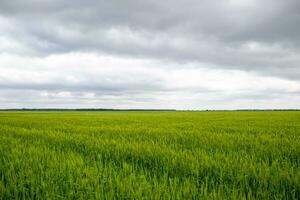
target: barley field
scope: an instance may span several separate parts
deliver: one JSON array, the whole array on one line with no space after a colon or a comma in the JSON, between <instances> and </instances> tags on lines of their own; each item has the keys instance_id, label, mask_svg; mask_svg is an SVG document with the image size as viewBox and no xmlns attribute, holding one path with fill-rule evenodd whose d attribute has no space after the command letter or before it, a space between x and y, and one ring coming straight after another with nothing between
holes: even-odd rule
<instances>
[{"instance_id":1,"label":"barley field","mask_svg":"<svg viewBox=\"0 0 300 200\"><path fill-rule=\"evenodd\" d=\"M0 199L300 199L300 112L273 112L266 112L0 112Z\"/></svg>"}]
</instances>

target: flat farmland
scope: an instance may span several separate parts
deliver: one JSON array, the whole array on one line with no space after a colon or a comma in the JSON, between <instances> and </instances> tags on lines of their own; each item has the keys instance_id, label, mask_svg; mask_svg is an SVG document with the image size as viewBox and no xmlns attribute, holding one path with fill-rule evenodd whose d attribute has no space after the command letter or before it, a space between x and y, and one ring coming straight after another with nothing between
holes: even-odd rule
<instances>
[{"instance_id":1,"label":"flat farmland","mask_svg":"<svg viewBox=\"0 0 300 200\"><path fill-rule=\"evenodd\" d=\"M0 112L0 199L300 199L300 112L284 111L272 111L256 112L251 112Z\"/></svg>"}]
</instances>

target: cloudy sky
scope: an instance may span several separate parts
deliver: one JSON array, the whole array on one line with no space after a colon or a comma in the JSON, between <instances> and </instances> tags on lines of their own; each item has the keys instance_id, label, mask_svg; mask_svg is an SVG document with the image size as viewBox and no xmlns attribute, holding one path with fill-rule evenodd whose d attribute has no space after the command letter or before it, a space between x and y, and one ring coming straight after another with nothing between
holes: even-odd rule
<instances>
[{"instance_id":1,"label":"cloudy sky","mask_svg":"<svg viewBox=\"0 0 300 200\"><path fill-rule=\"evenodd\" d=\"M300 108L300 0L295 0L156 0L72 0L68 1L56 0L0 0L0 108L164 108L187 109L243 109Z\"/></svg>"}]
</instances>

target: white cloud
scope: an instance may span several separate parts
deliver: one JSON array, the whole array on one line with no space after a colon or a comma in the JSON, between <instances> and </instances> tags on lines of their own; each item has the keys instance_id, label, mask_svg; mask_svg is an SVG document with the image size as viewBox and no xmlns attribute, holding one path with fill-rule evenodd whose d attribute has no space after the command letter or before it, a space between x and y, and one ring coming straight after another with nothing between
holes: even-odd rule
<instances>
[{"instance_id":1,"label":"white cloud","mask_svg":"<svg viewBox=\"0 0 300 200\"><path fill-rule=\"evenodd\" d=\"M149 59L123 58L106 55L79 53L53 55L43 58L25 57L0 55L0 90L1 94L0 107L13 107L17 105L25 107L104 107L127 108L165 108L192 109L249 108L246 102L254 107L263 105L267 107L286 108L290 106L299 106L299 98L296 94L300 92L300 82L273 77L268 77L237 70L228 70L218 69L205 63L197 63L179 64L175 62L154 60Z\"/></svg>"}]
</instances>

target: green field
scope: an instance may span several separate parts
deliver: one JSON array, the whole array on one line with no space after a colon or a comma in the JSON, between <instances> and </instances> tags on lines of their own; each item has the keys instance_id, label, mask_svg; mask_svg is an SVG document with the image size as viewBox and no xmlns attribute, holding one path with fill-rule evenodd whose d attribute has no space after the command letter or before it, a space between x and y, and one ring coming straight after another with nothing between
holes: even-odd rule
<instances>
[{"instance_id":1,"label":"green field","mask_svg":"<svg viewBox=\"0 0 300 200\"><path fill-rule=\"evenodd\" d=\"M300 199L300 112L0 112L0 199Z\"/></svg>"}]
</instances>

